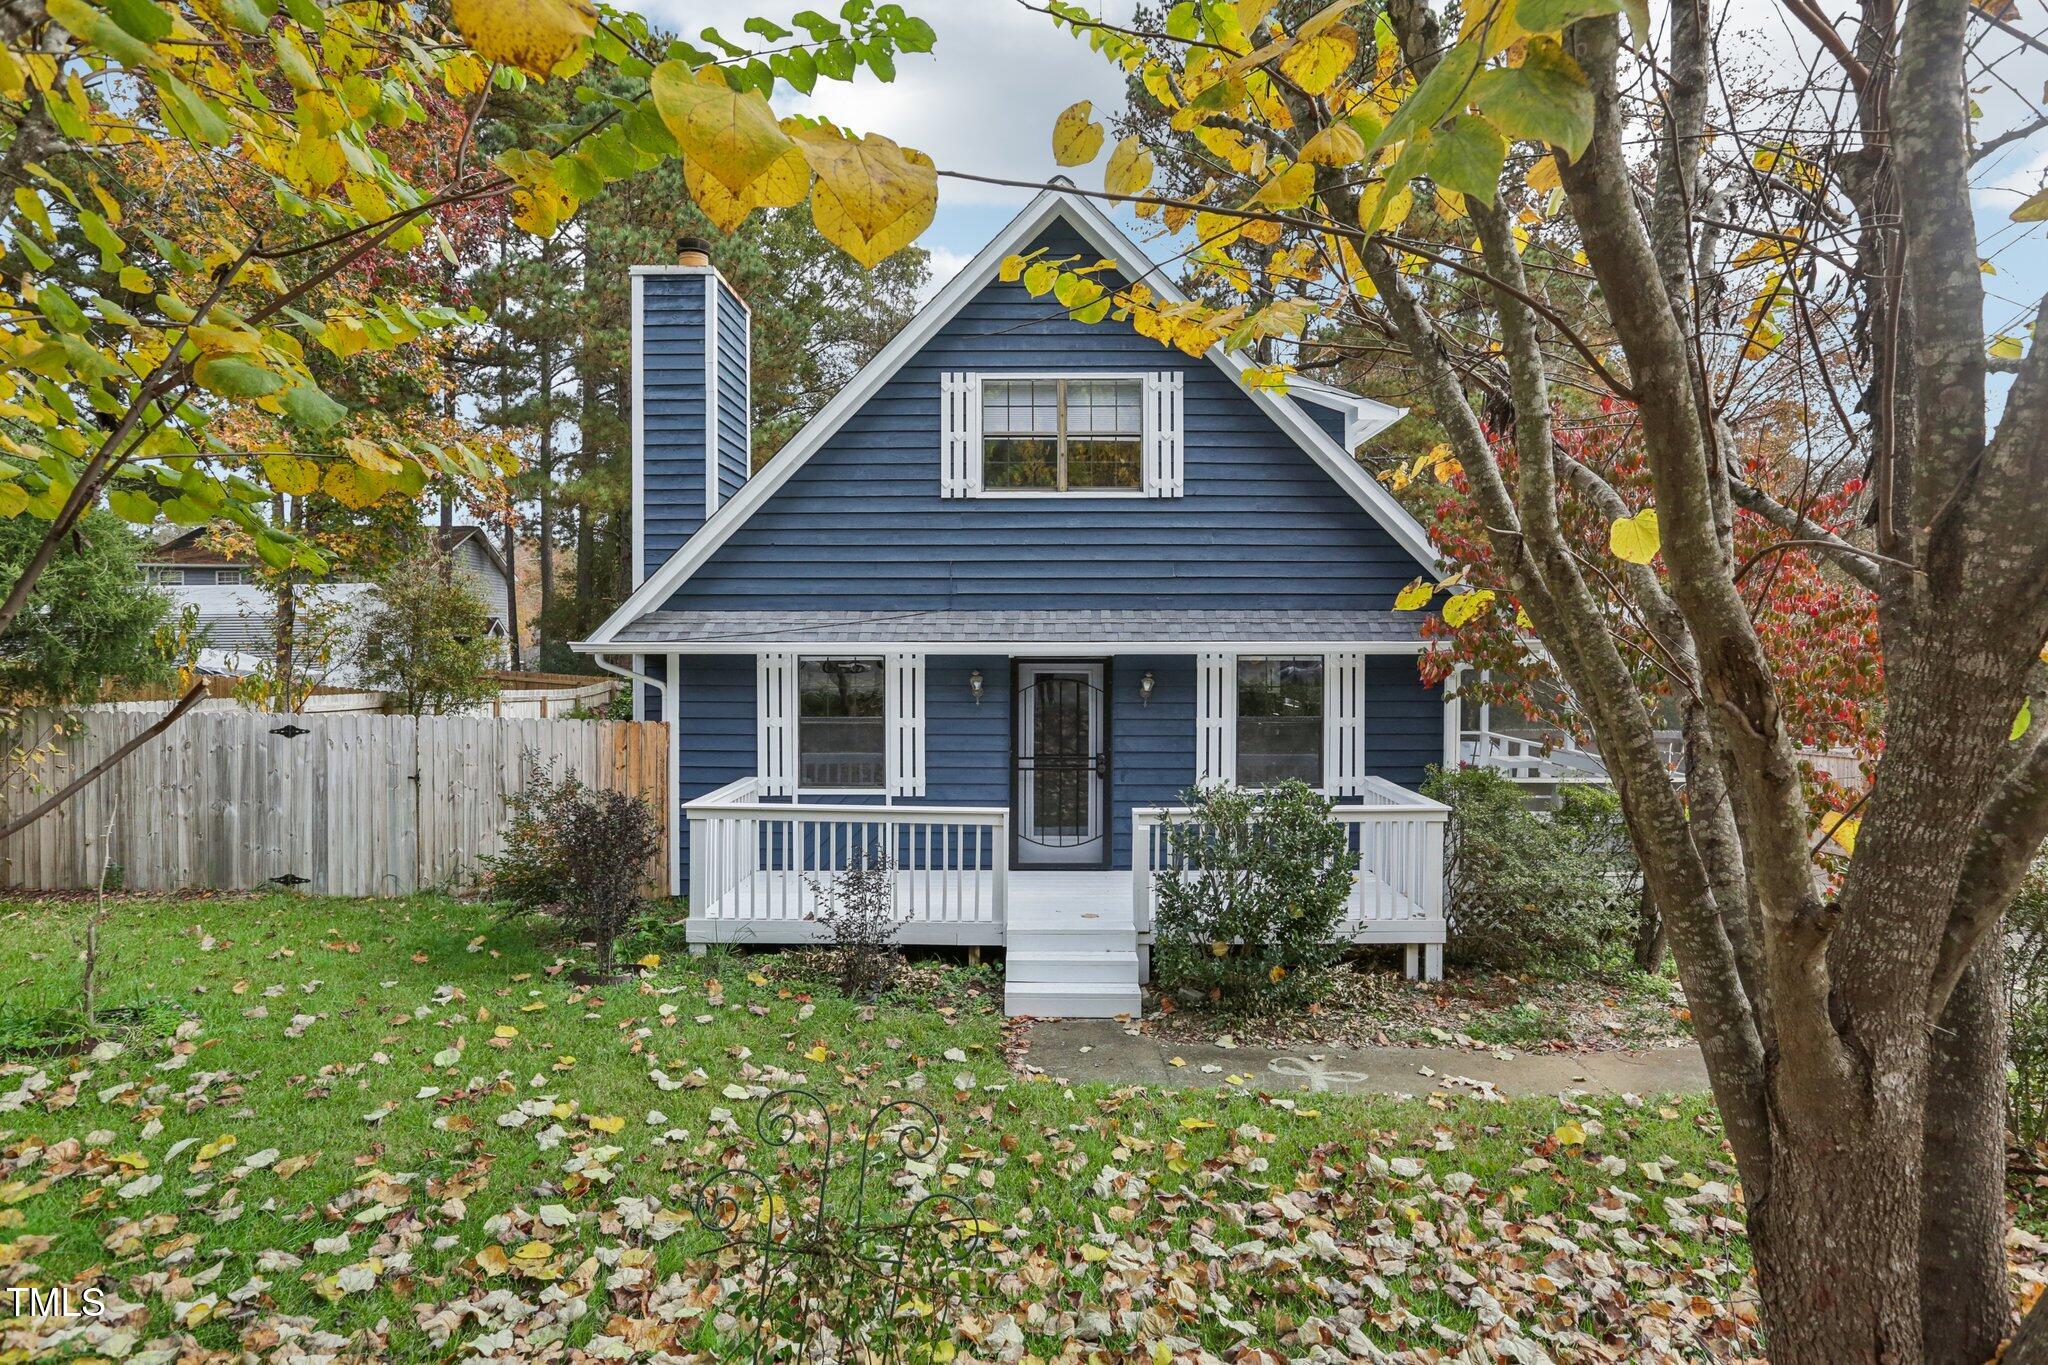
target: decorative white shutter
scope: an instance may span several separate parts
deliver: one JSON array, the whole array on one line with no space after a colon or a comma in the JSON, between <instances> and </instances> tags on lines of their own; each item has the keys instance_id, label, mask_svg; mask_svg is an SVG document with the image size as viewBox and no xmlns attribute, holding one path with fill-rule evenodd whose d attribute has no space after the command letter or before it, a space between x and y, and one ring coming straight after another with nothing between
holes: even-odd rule
<instances>
[{"instance_id":1,"label":"decorative white shutter","mask_svg":"<svg viewBox=\"0 0 2048 1365\"><path fill-rule=\"evenodd\" d=\"M891 797L922 796L925 791L925 656L920 653L892 653L886 658L886 703L888 711L886 790Z\"/></svg>"},{"instance_id":2,"label":"decorative white shutter","mask_svg":"<svg viewBox=\"0 0 2048 1365\"><path fill-rule=\"evenodd\" d=\"M797 687L798 659L794 653L778 652L757 655L757 771L763 796L791 796L795 795L797 763Z\"/></svg>"},{"instance_id":3,"label":"decorative white shutter","mask_svg":"<svg viewBox=\"0 0 2048 1365\"><path fill-rule=\"evenodd\" d=\"M1235 783L1236 657L1229 653L1204 652L1197 659L1197 732L1196 779L1198 786Z\"/></svg>"},{"instance_id":4,"label":"decorative white shutter","mask_svg":"<svg viewBox=\"0 0 2048 1365\"><path fill-rule=\"evenodd\" d=\"M965 498L980 491L981 439L981 391L979 374L964 372L944 372L941 377L941 431L942 439L941 498Z\"/></svg>"},{"instance_id":5,"label":"decorative white shutter","mask_svg":"<svg viewBox=\"0 0 2048 1365\"><path fill-rule=\"evenodd\" d=\"M1183 374L1178 371L1148 373L1144 382L1144 450L1145 492L1148 497L1162 498L1183 496L1184 449Z\"/></svg>"},{"instance_id":6,"label":"decorative white shutter","mask_svg":"<svg viewBox=\"0 0 2048 1365\"><path fill-rule=\"evenodd\" d=\"M1362 793L1365 774L1365 655L1360 652L1335 652L1325 655L1325 790L1331 796L1352 796Z\"/></svg>"}]
</instances>

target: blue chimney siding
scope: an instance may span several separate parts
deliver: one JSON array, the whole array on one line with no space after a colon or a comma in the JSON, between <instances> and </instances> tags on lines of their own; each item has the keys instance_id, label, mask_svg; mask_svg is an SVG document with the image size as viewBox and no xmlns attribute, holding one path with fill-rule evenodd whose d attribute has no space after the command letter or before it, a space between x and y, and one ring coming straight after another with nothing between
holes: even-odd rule
<instances>
[{"instance_id":1,"label":"blue chimney siding","mask_svg":"<svg viewBox=\"0 0 2048 1365\"><path fill-rule=\"evenodd\" d=\"M634 280L639 296L639 446L642 578L655 572L708 519L706 465L716 407L719 504L738 490L749 474L749 319L745 308L715 272L700 267L639 271ZM707 345L717 349L716 383L707 360ZM705 326L715 307L717 326Z\"/></svg>"}]
</instances>

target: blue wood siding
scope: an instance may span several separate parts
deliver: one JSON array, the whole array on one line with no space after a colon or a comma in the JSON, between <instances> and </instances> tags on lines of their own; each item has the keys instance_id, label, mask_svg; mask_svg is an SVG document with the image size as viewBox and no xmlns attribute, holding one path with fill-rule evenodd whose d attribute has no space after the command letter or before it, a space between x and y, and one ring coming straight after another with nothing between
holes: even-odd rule
<instances>
[{"instance_id":1,"label":"blue wood siding","mask_svg":"<svg viewBox=\"0 0 2048 1365\"><path fill-rule=\"evenodd\" d=\"M1340 448L1345 448L1346 413L1327 405L1298 395L1291 399Z\"/></svg>"},{"instance_id":2,"label":"blue wood siding","mask_svg":"<svg viewBox=\"0 0 2048 1365\"><path fill-rule=\"evenodd\" d=\"M1406 656L1375 656L1367 658L1365 715L1367 771L1412 790L1419 790L1429 765L1443 763L1444 703L1441 686L1424 688L1414 658Z\"/></svg>"},{"instance_id":3,"label":"blue wood siding","mask_svg":"<svg viewBox=\"0 0 2048 1365\"><path fill-rule=\"evenodd\" d=\"M750 472L750 414L749 410L750 320L747 311L731 289L722 285L715 291L719 313L717 336L719 352L719 466L720 504L734 495L746 481Z\"/></svg>"},{"instance_id":4,"label":"blue wood siding","mask_svg":"<svg viewBox=\"0 0 2048 1365\"><path fill-rule=\"evenodd\" d=\"M706 385L704 317L709 275L662 273L641 277L643 346L639 375L642 416L642 469L643 501L639 511L644 528L643 574L653 574L705 521Z\"/></svg>"},{"instance_id":5,"label":"blue wood siding","mask_svg":"<svg viewBox=\"0 0 2048 1365\"><path fill-rule=\"evenodd\" d=\"M1135 806L1174 805L1195 780L1196 690L1195 659L1184 656L1118 658L1113 666L1111 739L1112 785L1111 862L1116 869L1131 867L1131 809ZM1154 674L1154 692L1148 704L1140 699L1142 680L1148 670Z\"/></svg>"},{"instance_id":6,"label":"blue wood siding","mask_svg":"<svg viewBox=\"0 0 2048 1365\"><path fill-rule=\"evenodd\" d=\"M757 772L756 659L750 656L689 656L681 661L679 761L679 800L686 803ZM677 832L682 848L684 887L688 886L689 852L687 823L677 811Z\"/></svg>"},{"instance_id":7,"label":"blue wood siding","mask_svg":"<svg viewBox=\"0 0 2048 1365\"><path fill-rule=\"evenodd\" d=\"M1083 325L1017 286L992 283L961 311L700 568L665 605L675 609L832 608L863 610L1031 607L1386 608L1418 566L1369 515L1211 363L1161 347L1120 324ZM1185 375L1186 497L1176 499L943 499L939 497L940 375L944 370L1179 370ZM1089 252L1062 227L1045 242L1054 256Z\"/></svg>"}]
</instances>

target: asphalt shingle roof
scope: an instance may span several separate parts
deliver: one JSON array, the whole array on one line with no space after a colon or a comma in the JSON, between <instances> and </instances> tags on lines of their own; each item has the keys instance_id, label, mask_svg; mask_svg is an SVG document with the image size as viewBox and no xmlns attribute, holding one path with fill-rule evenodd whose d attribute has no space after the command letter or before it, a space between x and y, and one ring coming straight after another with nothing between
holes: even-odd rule
<instances>
[{"instance_id":1,"label":"asphalt shingle roof","mask_svg":"<svg viewBox=\"0 0 2048 1365\"><path fill-rule=\"evenodd\" d=\"M1148 608L1127 610L721 611L652 611L620 630L616 644L732 643L741 647L771 644L917 644L1206 643L1291 642L1342 645L1417 643L1425 613L1382 610L1177 610Z\"/></svg>"}]
</instances>

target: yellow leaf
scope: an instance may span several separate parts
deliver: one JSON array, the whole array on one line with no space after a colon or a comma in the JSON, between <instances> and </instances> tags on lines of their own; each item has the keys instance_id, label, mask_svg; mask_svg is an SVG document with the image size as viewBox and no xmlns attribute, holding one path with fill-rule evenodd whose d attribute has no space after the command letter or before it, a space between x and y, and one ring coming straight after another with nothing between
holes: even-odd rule
<instances>
[{"instance_id":1,"label":"yellow leaf","mask_svg":"<svg viewBox=\"0 0 2048 1365\"><path fill-rule=\"evenodd\" d=\"M1364 159L1368 146L1362 134L1348 122L1336 122L1316 133L1300 150L1300 160L1307 164L1338 166L1354 164Z\"/></svg>"},{"instance_id":2,"label":"yellow leaf","mask_svg":"<svg viewBox=\"0 0 2048 1365\"><path fill-rule=\"evenodd\" d=\"M2048 188L2043 188L2035 193L2013 210L2010 216L2012 221L2025 222L2048 221Z\"/></svg>"},{"instance_id":3,"label":"yellow leaf","mask_svg":"<svg viewBox=\"0 0 2048 1365\"><path fill-rule=\"evenodd\" d=\"M596 1131L608 1134L616 1134L622 1131L625 1122L622 1116L589 1116L587 1120L588 1126Z\"/></svg>"},{"instance_id":4,"label":"yellow leaf","mask_svg":"<svg viewBox=\"0 0 2048 1365\"><path fill-rule=\"evenodd\" d=\"M209 1161L225 1152L233 1149L237 1143L237 1138L232 1134L222 1134L213 1141L203 1144L197 1151L195 1159L199 1161Z\"/></svg>"},{"instance_id":5,"label":"yellow leaf","mask_svg":"<svg viewBox=\"0 0 2048 1365\"><path fill-rule=\"evenodd\" d=\"M1532 191L1545 194L1561 188L1561 176L1555 156L1544 156L1532 165L1526 176L1526 183Z\"/></svg>"},{"instance_id":6,"label":"yellow leaf","mask_svg":"<svg viewBox=\"0 0 2048 1365\"><path fill-rule=\"evenodd\" d=\"M1433 468L1434 477L1439 484L1449 484L1451 480L1463 472L1462 463L1454 458L1438 461Z\"/></svg>"},{"instance_id":7,"label":"yellow leaf","mask_svg":"<svg viewBox=\"0 0 2048 1365\"><path fill-rule=\"evenodd\" d=\"M1496 596L1495 592L1489 588L1454 595L1447 600L1442 610L1443 620L1454 628L1463 626L1489 609Z\"/></svg>"},{"instance_id":8,"label":"yellow leaf","mask_svg":"<svg viewBox=\"0 0 2048 1365\"><path fill-rule=\"evenodd\" d=\"M1988 353L1993 358L2004 360L2019 360L2023 354L2023 344L2019 338L2008 334L2000 334L1989 344Z\"/></svg>"},{"instance_id":9,"label":"yellow leaf","mask_svg":"<svg viewBox=\"0 0 2048 1365\"><path fill-rule=\"evenodd\" d=\"M1357 31L1345 24L1332 24L1312 36L1301 39L1281 56L1279 64L1282 74L1310 95L1319 95L1330 89L1349 67L1359 51Z\"/></svg>"},{"instance_id":10,"label":"yellow leaf","mask_svg":"<svg viewBox=\"0 0 2048 1365\"><path fill-rule=\"evenodd\" d=\"M1083 1245L1080 1249L1080 1253L1083 1260L1090 1263L1099 1263L1108 1259L1110 1254L1107 1249L1098 1245L1091 1243Z\"/></svg>"},{"instance_id":11,"label":"yellow leaf","mask_svg":"<svg viewBox=\"0 0 2048 1365\"><path fill-rule=\"evenodd\" d=\"M515 1260L529 1263L546 1260L553 1255L554 1247L545 1241L533 1240L521 1245L512 1255Z\"/></svg>"},{"instance_id":12,"label":"yellow leaf","mask_svg":"<svg viewBox=\"0 0 2048 1365\"><path fill-rule=\"evenodd\" d=\"M319 487L321 480L320 468L314 461L290 454L272 454L261 457L260 466L264 479L277 492L293 496L308 496Z\"/></svg>"},{"instance_id":13,"label":"yellow leaf","mask_svg":"<svg viewBox=\"0 0 2048 1365\"><path fill-rule=\"evenodd\" d=\"M1105 191L1115 195L1140 195L1149 187L1155 172L1155 163L1152 154L1134 134L1122 139L1111 153L1105 171Z\"/></svg>"},{"instance_id":14,"label":"yellow leaf","mask_svg":"<svg viewBox=\"0 0 2048 1365\"><path fill-rule=\"evenodd\" d=\"M543 78L595 31L597 12L586 0L454 0L450 12L455 25L474 50L488 61L505 63L538 78Z\"/></svg>"},{"instance_id":15,"label":"yellow leaf","mask_svg":"<svg viewBox=\"0 0 2048 1365\"><path fill-rule=\"evenodd\" d=\"M1647 508L1632 516L1615 520L1610 527L1610 550L1618 558L1631 563L1646 565L1655 560L1661 545L1661 540L1657 511L1653 508Z\"/></svg>"},{"instance_id":16,"label":"yellow leaf","mask_svg":"<svg viewBox=\"0 0 2048 1365\"><path fill-rule=\"evenodd\" d=\"M1568 1120L1552 1132L1552 1138L1563 1146L1580 1146L1585 1142L1586 1132L1580 1124L1572 1120Z\"/></svg>"},{"instance_id":17,"label":"yellow leaf","mask_svg":"<svg viewBox=\"0 0 2048 1365\"><path fill-rule=\"evenodd\" d=\"M777 123L772 109L759 91L737 92L727 85L715 67L704 67L694 75L684 63L672 60L657 66L649 82L657 112L678 143L688 163L719 182L731 195L742 195L790 152L793 144Z\"/></svg>"},{"instance_id":18,"label":"yellow leaf","mask_svg":"<svg viewBox=\"0 0 2048 1365\"><path fill-rule=\"evenodd\" d=\"M931 158L874 133L855 140L826 127L802 131L799 146L817 178L812 200L813 217L820 233L869 269L909 244L931 223L937 203L937 176Z\"/></svg>"},{"instance_id":19,"label":"yellow leaf","mask_svg":"<svg viewBox=\"0 0 2048 1365\"><path fill-rule=\"evenodd\" d=\"M1228 955L1230 948L1230 944L1223 941L1215 941L1210 944L1210 949L1212 956L1220 958Z\"/></svg>"},{"instance_id":20,"label":"yellow leaf","mask_svg":"<svg viewBox=\"0 0 2048 1365\"><path fill-rule=\"evenodd\" d=\"M361 509L377 501L388 488L383 477L354 463L335 461L330 463L322 479L321 490L349 509Z\"/></svg>"},{"instance_id":21,"label":"yellow leaf","mask_svg":"<svg viewBox=\"0 0 2048 1365\"><path fill-rule=\"evenodd\" d=\"M1092 101L1082 100L1067 107L1056 119L1052 137L1052 146L1056 162L1063 166L1081 165L1093 160L1100 151L1104 140L1104 127L1092 120Z\"/></svg>"},{"instance_id":22,"label":"yellow leaf","mask_svg":"<svg viewBox=\"0 0 2048 1365\"><path fill-rule=\"evenodd\" d=\"M1860 818L1837 812L1827 812L1820 818L1820 832L1837 845L1846 853L1853 855L1857 839L1860 833Z\"/></svg>"},{"instance_id":23,"label":"yellow leaf","mask_svg":"<svg viewBox=\"0 0 2048 1365\"><path fill-rule=\"evenodd\" d=\"M1200 1118L1191 1117L1180 1120L1179 1127L1184 1131L1194 1132L1213 1129L1217 1126L1214 1122Z\"/></svg>"},{"instance_id":24,"label":"yellow leaf","mask_svg":"<svg viewBox=\"0 0 2048 1365\"><path fill-rule=\"evenodd\" d=\"M829 1054L827 1050L822 1044L818 1044L804 1054L809 1061L822 1064L828 1060Z\"/></svg>"},{"instance_id":25,"label":"yellow leaf","mask_svg":"<svg viewBox=\"0 0 2048 1365\"><path fill-rule=\"evenodd\" d=\"M1433 588L1422 579L1418 578L1399 591L1394 603L1394 609L1398 611L1412 611L1424 608L1433 595Z\"/></svg>"},{"instance_id":26,"label":"yellow leaf","mask_svg":"<svg viewBox=\"0 0 2048 1365\"><path fill-rule=\"evenodd\" d=\"M1284 966L1276 965L1269 970L1269 981L1274 984L1280 983L1288 975Z\"/></svg>"},{"instance_id":27,"label":"yellow leaf","mask_svg":"<svg viewBox=\"0 0 2048 1365\"><path fill-rule=\"evenodd\" d=\"M494 1030L494 1036L503 1039L509 1039L517 1037L519 1032L517 1028L508 1024L497 1026Z\"/></svg>"},{"instance_id":28,"label":"yellow leaf","mask_svg":"<svg viewBox=\"0 0 2048 1365\"><path fill-rule=\"evenodd\" d=\"M651 970L660 968L662 960L661 955L657 953L649 953L636 960L636 965Z\"/></svg>"}]
</instances>

